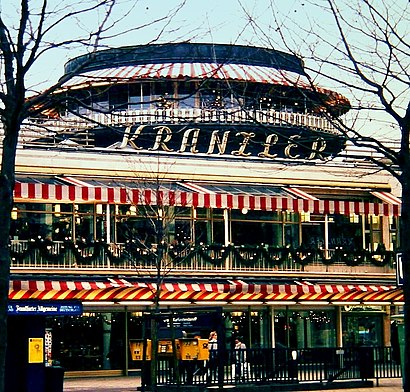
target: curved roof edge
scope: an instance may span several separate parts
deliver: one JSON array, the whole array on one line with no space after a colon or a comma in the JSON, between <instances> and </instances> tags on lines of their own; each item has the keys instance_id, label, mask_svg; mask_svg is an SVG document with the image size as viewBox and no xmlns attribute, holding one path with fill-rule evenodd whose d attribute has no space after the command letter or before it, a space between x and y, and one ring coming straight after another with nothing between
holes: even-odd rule
<instances>
[{"instance_id":1,"label":"curved roof edge","mask_svg":"<svg viewBox=\"0 0 410 392\"><path fill-rule=\"evenodd\" d=\"M81 72L120 66L136 65L149 63L151 64L173 62L182 62L186 63L193 62L213 63L222 64L235 64L256 65L294 72L305 76L302 60L294 55L277 50L259 47L225 44L191 43L167 43L148 45L128 46L104 50L91 54L83 55L69 60L65 65L65 73L75 72L75 70L81 68Z\"/></svg>"}]
</instances>

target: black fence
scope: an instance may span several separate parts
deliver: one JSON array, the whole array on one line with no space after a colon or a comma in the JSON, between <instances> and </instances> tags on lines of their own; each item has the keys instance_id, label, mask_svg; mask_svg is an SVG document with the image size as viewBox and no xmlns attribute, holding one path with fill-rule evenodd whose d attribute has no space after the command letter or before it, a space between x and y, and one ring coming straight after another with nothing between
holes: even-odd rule
<instances>
[{"instance_id":1,"label":"black fence","mask_svg":"<svg viewBox=\"0 0 410 392\"><path fill-rule=\"evenodd\" d=\"M386 378L401 378L401 368L399 354L390 347L350 347L346 348L270 349L225 350L219 353L212 361L201 361L193 360L187 361L175 360L171 357L159 357L157 381L157 385L221 385L242 383L255 384L289 384L303 382L312 382L327 383L339 380L362 380ZM142 380L145 385L150 384L152 378L148 375L150 366L149 361L142 365L146 370L142 373L146 375Z\"/></svg>"}]
</instances>

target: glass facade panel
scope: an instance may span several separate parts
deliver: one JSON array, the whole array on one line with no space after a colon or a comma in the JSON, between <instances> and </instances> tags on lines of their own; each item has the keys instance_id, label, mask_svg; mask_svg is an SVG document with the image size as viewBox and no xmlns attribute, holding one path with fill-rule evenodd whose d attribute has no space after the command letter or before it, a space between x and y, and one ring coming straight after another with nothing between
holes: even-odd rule
<instances>
[{"instance_id":1,"label":"glass facade panel","mask_svg":"<svg viewBox=\"0 0 410 392\"><path fill-rule=\"evenodd\" d=\"M368 312L351 312L353 313L344 312L342 319L343 341L343 346L383 346L383 314L375 312L373 314Z\"/></svg>"},{"instance_id":2,"label":"glass facade panel","mask_svg":"<svg viewBox=\"0 0 410 392\"><path fill-rule=\"evenodd\" d=\"M276 310L274 315L275 325L274 329L275 333L275 341L276 347L303 348L332 347L336 347L336 315L334 310L325 310L313 309L304 311L300 310Z\"/></svg>"}]
</instances>

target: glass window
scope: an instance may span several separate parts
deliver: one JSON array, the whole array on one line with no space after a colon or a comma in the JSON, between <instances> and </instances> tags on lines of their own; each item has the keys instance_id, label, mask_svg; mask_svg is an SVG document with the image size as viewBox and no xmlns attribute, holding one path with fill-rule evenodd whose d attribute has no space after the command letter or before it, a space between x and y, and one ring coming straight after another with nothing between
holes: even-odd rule
<instances>
[{"instance_id":1,"label":"glass window","mask_svg":"<svg viewBox=\"0 0 410 392\"><path fill-rule=\"evenodd\" d=\"M382 332L383 328L383 318L381 313L369 314L360 314L359 312L351 313L344 312L342 319L343 343L344 346L383 346L383 334Z\"/></svg>"},{"instance_id":2,"label":"glass window","mask_svg":"<svg viewBox=\"0 0 410 392\"><path fill-rule=\"evenodd\" d=\"M65 369L70 371L81 370L124 369L125 349L129 349L124 341L125 319L125 313L85 313L80 316L46 318L46 327L50 334L52 341L52 350L51 359L59 362Z\"/></svg>"},{"instance_id":3,"label":"glass window","mask_svg":"<svg viewBox=\"0 0 410 392\"><path fill-rule=\"evenodd\" d=\"M331 215L333 219L329 219L329 248L333 249L337 247L342 247L349 250L359 249L363 249L363 239L362 232L361 217L357 216L352 217L341 215Z\"/></svg>"},{"instance_id":4,"label":"glass window","mask_svg":"<svg viewBox=\"0 0 410 392\"><path fill-rule=\"evenodd\" d=\"M297 311L275 310L275 339L276 347L303 348L328 347L335 347L336 343L336 316L334 310L322 310L315 309L304 311Z\"/></svg>"},{"instance_id":5,"label":"glass window","mask_svg":"<svg viewBox=\"0 0 410 392\"><path fill-rule=\"evenodd\" d=\"M56 204L31 203L29 204L15 204L12 212L11 231L11 238L17 240L25 240L41 238L57 241L63 241L67 237L72 237L72 232L73 224L72 205Z\"/></svg>"}]
</instances>

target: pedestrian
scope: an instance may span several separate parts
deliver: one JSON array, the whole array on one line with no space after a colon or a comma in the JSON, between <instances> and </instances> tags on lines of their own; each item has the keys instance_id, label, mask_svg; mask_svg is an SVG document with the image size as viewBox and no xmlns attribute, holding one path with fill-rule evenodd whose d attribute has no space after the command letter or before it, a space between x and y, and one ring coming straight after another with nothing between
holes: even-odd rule
<instances>
[{"instance_id":1,"label":"pedestrian","mask_svg":"<svg viewBox=\"0 0 410 392\"><path fill-rule=\"evenodd\" d=\"M238 337L235 340L235 376L236 380L240 381L244 381L245 376L247 371L247 364L246 345L242 342L242 338Z\"/></svg>"},{"instance_id":2,"label":"pedestrian","mask_svg":"<svg viewBox=\"0 0 410 392\"><path fill-rule=\"evenodd\" d=\"M217 379L216 374L218 366L217 364L218 354L218 338L217 333L216 331L212 331L209 336L208 343L209 356L208 365L209 372L208 375L208 380L211 381Z\"/></svg>"}]
</instances>

